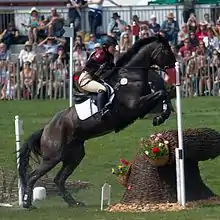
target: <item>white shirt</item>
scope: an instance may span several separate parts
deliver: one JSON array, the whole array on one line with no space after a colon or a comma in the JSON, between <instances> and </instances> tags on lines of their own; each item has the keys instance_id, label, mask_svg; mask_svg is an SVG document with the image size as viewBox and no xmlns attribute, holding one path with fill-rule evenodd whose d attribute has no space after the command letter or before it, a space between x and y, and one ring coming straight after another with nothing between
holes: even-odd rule
<instances>
[{"instance_id":1,"label":"white shirt","mask_svg":"<svg viewBox=\"0 0 220 220\"><path fill-rule=\"evenodd\" d=\"M206 36L206 37L203 38L203 42L204 42L206 47L210 46L214 48L212 49L218 50L216 51L220 52L219 46L219 42L218 38L214 36L213 38L210 38Z\"/></svg>"},{"instance_id":2,"label":"white shirt","mask_svg":"<svg viewBox=\"0 0 220 220\"><path fill-rule=\"evenodd\" d=\"M49 53L53 54L57 54L57 50L60 45L61 44L54 44L48 45L50 44L44 44L43 46L45 49L45 53L47 54L51 54Z\"/></svg>"},{"instance_id":3,"label":"white shirt","mask_svg":"<svg viewBox=\"0 0 220 220\"><path fill-rule=\"evenodd\" d=\"M97 10L102 11L102 4L98 4L94 3L94 4L88 4L88 8L92 10L93 8L93 10ZM89 1L87 2L89 3Z\"/></svg>"},{"instance_id":4,"label":"white shirt","mask_svg":"<svg viewBox=\"0 0 220 220\"><path fill-rule=\"evenodd\" d=\"M21 65L26 62L29 61L30 63L33 62L33 61L36 56L36 55L33 51L29 51L29 52L24 49L22 49L20 53L18 59L19 57L20 63Z\"/></svg>"}]
</instances>

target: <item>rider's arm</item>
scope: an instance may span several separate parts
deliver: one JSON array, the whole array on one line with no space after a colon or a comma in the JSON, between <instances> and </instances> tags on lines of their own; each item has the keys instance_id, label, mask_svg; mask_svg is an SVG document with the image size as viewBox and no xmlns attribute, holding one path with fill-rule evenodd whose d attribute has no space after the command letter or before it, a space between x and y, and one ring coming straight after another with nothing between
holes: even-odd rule
<instances>
[{"instance_id":1,"label":"rider's arm","mask_svg":"<svg viewBox=\"0 0 220 220\"><path fill-rule=\"evenodd\" d=\"M86 63L86 67L89 68L95 68L93 69L97 68L98 69L102 63L103 64L105 61L105 57L106 55L104 51L100 50L98 50L98 51L94 53Z\"/></svg>"}]
</instances>

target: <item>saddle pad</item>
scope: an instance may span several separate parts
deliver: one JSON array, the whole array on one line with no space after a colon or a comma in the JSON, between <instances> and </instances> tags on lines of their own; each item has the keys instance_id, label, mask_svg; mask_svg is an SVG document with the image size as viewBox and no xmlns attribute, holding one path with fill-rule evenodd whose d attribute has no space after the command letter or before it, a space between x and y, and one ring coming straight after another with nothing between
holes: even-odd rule
<instances>
[{"instance_id":1,"label":"saddle pad","mask_svg":"<svg viewBox=\"0 0 220 220\"><path fill-rule=\"evenodd\" d=\"M93 102L94 101L90 99L92 98L90 98L85 101L79 104L75 104L75 108L77 112L78 116L80 120L84 120L88 118L94 114L98 112L98 108L97 107Z\"/></svg>"},{"instance_id":2,"label":"saddle pad","mask_svg":"<svg viewBox=\"0 0 220 220\"><path fill-rule=\"evenodd\" d=\"M96 105L95 104L94 100L92 98L88 98L87 100L79 104L75 104L75 108L77 113L80 120L84 120L87 119L98 112L98 109ZM110 94L111 94L107 103L107 104L111 104L115 96L113 88L109 85L105 83L103 84L107 86L108 86L110 90Z\"/></svg>"}]
</instances>

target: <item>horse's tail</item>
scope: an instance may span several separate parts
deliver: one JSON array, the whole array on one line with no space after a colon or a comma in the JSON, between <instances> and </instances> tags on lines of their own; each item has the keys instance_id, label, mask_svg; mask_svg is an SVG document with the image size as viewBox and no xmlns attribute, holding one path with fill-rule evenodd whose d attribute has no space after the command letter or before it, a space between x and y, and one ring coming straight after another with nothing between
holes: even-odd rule
<instances>
[{"instance_id":1,"label":"horse's tail","mask_svg":"<svg viewBox=\"0 0 220 220\"><path fill-rule=\"evenodd\" d=\"M27 174L29 163L29 158L32 151L33 153L36 157L41 155L40 148L40 142L42 134L44 129L41 129L32 134L24 143L22 147L19 152L20 153L19 158L19 167L18 171L21 183L24 189L27 185Z\"/></svg>"}]
</instances>

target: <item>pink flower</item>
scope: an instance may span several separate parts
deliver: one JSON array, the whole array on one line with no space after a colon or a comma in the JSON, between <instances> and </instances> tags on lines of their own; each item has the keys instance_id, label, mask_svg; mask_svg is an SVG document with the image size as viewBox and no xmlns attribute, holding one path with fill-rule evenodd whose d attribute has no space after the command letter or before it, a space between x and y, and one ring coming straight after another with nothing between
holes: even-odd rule
<instances>
[{"instance_id":1,"label":"pink flower","mask_svg":"<svg viewBox=\"0 0 220 220\"><path fill-rule=\"evenodd\" d=\"M129 190L133 189L132 188L130 185L126 188Z\"/></svg>"}]
</instances>

